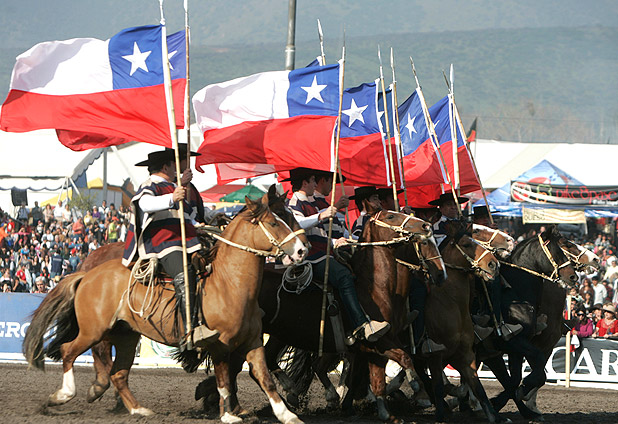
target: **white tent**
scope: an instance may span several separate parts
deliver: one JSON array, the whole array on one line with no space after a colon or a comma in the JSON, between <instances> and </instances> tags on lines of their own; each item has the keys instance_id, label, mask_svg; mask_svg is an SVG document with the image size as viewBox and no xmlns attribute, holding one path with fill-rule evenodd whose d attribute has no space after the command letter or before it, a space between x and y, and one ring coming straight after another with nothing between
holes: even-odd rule
<instances>
[{"instance_id":1,"label":"white tent","mask_svg":"<svg viewBox=\"0 0 618 424\"><path fill-rule=\"evenodd\" d=\"M596 144L536 143L524 143L479 139L470 146L476 162L483 185L487 189L493 189L502 186L545 159L549 161L586 185L618 185L618 175L615 171L615 162L618 157L618 145Z\"/></svg>"}]
</instances>

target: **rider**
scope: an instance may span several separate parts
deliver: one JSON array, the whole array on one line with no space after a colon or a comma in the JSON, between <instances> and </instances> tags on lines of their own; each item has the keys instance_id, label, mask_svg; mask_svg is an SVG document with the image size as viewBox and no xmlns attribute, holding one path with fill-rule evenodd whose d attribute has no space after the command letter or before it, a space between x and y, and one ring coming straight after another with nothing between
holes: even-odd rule
<instances>
[{"instance_id":1,"label":"rider","mask_svg":"<svg viewBox=\"0 0 618 424\"><path fill-rule=\"evenodd\" d=\"M307 260L313 264L313 270L316 275L324 275L326 263L327 237L327 223L329 218L335 216L339 207L348 200L321 209L317 206L313 196L316 188L316 176L325 172L307 168L297 168L290 171L290 176L287 180L292 182L293 195L289 202L289 206L301 227L306 230L308 238L311 244L311 248ZM329 281L337 289L354 329L354 336L360 336L371 342L375 342L390 329L390 324L386 322L370 321L363 311L358 300L355 285L355 278L348 268L331 257L329 261ZM345 242L340 239L336 243Z\"/></svg>"},{"instance_id":2,"label":"rider","mask_svg":"<svg viewBox=\"0 0 618 424\"><path fill-rule=\"evenodd\" d=\"M376 187L371 186L355 187L354 195L349 198L354 201L360 213L359 216L353 225L351 234L352 238L358 240L362 234L365 225L368 221L370 216L369 214L371 210L377 210L381 209L381 205Z\"/></svg>"},{"instance_id":3,"label":"rider","mask_svg":"<svg viewBox=\"0 0 618 424\"><path fill-rule=\"evenodd\" d=\"M498 333L507 341L514 336L522 331L524 327L519 324L507 324L503 321L501 313L502 284L502 280L499 275L495 280L487 284L488 291L494 314L499 329ZM491 228L496 228L496 224L492 225L489 208L485 205L475 206L471 215L474 224L482 225ZM486 325L491 317L487 315L473 315L473 319L477 325ZM477 334L486 332L486 328L482 328ZM477 285L484 283L477 278ZM489 304L486 308L489 309Z\"/></svg>"},{"instance_id":4,"label":"rider","mask_svg":"<svg viewBox=\"0 0 618 424\"><path fill-rule=\"evenodd\" d=\"M136 166L147 166L150 176L140 187L131 201L132 213L132 220L127 233L122 264L128 267L138 258L144 260L154 258L158 259L166 273L172 277L176 296L185 330L185 336L181 338L180 347L184 351L189 336L185 305L185 291L180 224L179 203L184 201L186 245L188 255L200 250L201 246L191 219L192 206L185 201L187 190L185 186L189 184L192 172L185 171L181 186L176 186L176 169L174 161L174 150L167 149L150 153L147 159L136 164ZM200 326L200 331L196 331L192 334L194 343L209 343L218 337L218 332L211 330L204 326ZM195 302L196 274L193 266L188 263L188 274L190 309L192 316ZM192 152L193 156L198 155Z\"/></svg>"}]
</instances>

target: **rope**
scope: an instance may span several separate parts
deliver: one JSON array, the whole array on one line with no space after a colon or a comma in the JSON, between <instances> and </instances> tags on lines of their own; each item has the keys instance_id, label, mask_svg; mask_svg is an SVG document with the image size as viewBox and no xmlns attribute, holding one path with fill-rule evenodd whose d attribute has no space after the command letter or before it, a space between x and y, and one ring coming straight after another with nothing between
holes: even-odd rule
<instances>
[{"instance_id":1,"label":"rope","mask_svg":"<svg viewBox=\"0 0 618 424\"><path fill-rule=\"evenodd\" d=\"M153 314L151 313L144 318L144 312L150 308L152 304L154 296L154 289L156 270L158 263L158 259L154 256L144 265L144 261L142 259L138 259L131 271L131 275L129 279L127 288L123 296L127 295L127 304L130 310L141 318L148 319ZM138 283L146 285L146 293L139 311L132 306L130 299L130 293L132 292L132 288ZM148 280L147 284L144 282Z\"/></svg>"},{"instance_id":2,"label":"rope","mask_svg":"<svg viewBox=\"0 0 618 424\"><path fill-rule=\"evenodd\" d=\"M276 297L277 301L277 305L275 313L273 317L270 321L270 324L273 324L277 318L280 311L281 302L280 293L282 289L289 293L294 293L298 295L306 289L312 281L313 277L313 272L312 265L308 263L303 264L304 270L297 276L291 275L291 269L296 267L291 266L286 268L282 277L282 281L277 291ZM291 283L298 281L302 281L302 284L297 284L296 289L292 290L285 287L286 281Z\"/></svg>"}]
</instances>

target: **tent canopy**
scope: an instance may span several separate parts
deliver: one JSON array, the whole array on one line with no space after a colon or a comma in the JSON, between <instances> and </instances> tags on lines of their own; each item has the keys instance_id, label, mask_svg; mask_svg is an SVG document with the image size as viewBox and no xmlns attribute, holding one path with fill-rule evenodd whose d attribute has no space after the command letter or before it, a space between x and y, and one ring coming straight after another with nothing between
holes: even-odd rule
<instances>
[{"instance_id":1,"label":"tent canopy","mask_svg":"<svg viewBox=\"0 0 618 424\"><path fill-rule=\"evenodd\" d=\"M245 186L240 189L228 194L219 199L223 202L228 202L245 203L245 196L249 197L250 199L255 200L261 198L265 193L265 191L255 186L250 184Z\"/></svg>"}]
</instances>

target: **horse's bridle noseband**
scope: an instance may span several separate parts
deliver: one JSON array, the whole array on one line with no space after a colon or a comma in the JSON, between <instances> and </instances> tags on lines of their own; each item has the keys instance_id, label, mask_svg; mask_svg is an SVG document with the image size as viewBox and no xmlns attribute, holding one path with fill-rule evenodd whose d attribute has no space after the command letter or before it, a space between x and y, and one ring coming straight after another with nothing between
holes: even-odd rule
<instances>
[{"instance_id":1,"label":"horse's bridle noseband","mask_svg":"<svg viewBox=\"0 0 618 424\"><path fill-rule=\"evenodd\" d=\"M237 243L231 241L217 234L211 233L211 236L220 241L231 246L254 254L258 256L279 258L287 255L281 247L300 235L305 233L304 229L293 231L291 229L281 218L271 211L275 218L285 224L289 228L291 232L280 242L270 233L262 221L258 221L258 225L262 230L269 241L275 248L275 252L257 249Z\"/></svg>"},{"instance_id":2,"label":"horse's bridle noseband","mask_svg":"<svg viewBox=\"0 0 618 424\"><path fill-rule=\"evenodd\" d=\"M475 260L471 257L459 246L458 241L452 240L451 242L455 247L469 263L471 267L470 271L471 271L483 278L483 273L488 273L480 267L480 263L485 256L492 253L489 249L476 240L471 237L471 241L484 249L484 251L479 258ZM448 264L446 265L450 267L456 269L463 270L467 272L468 270L462 267L458 267L453 265Z\"/></svg>"},{"instance_id":3,"label":"horse's bridle noseband","mask_svg":"<svg viewBox=\"0 0 618 424\"><path fill-rule=\"evenodd\" d=\"M391 225L379 220L380 215L384 211L380 210L376 215L370 218L370 222L371 222L378 226L390 229L406 239L405 241L409 241L412 237L431 237L432 233L429 229L429 234L419 233L412 232L405 229L406 224L412 219L414 218L414 215L407 215L401 224L397 226ZM398 213L394 211L388 211L386 212Z\"/></svg>"},{"instance_id":4,"label":"horse's bridle noseband","mask_svg":"<svg viewBox=\"0 0 618 424\"><path fill-rule=\"evenodd\" d=\"M559 273L560 269L570 265L571 261L567 255L567 260L563 264L559 265L557 264L547 246L551 240L544 241L539 233L538 238L541 247L547 258L554 269L552 273L549 278L552 281L561 280ZM564 252L562 248L560 249Z\"/></svg>"}]
</instances>

